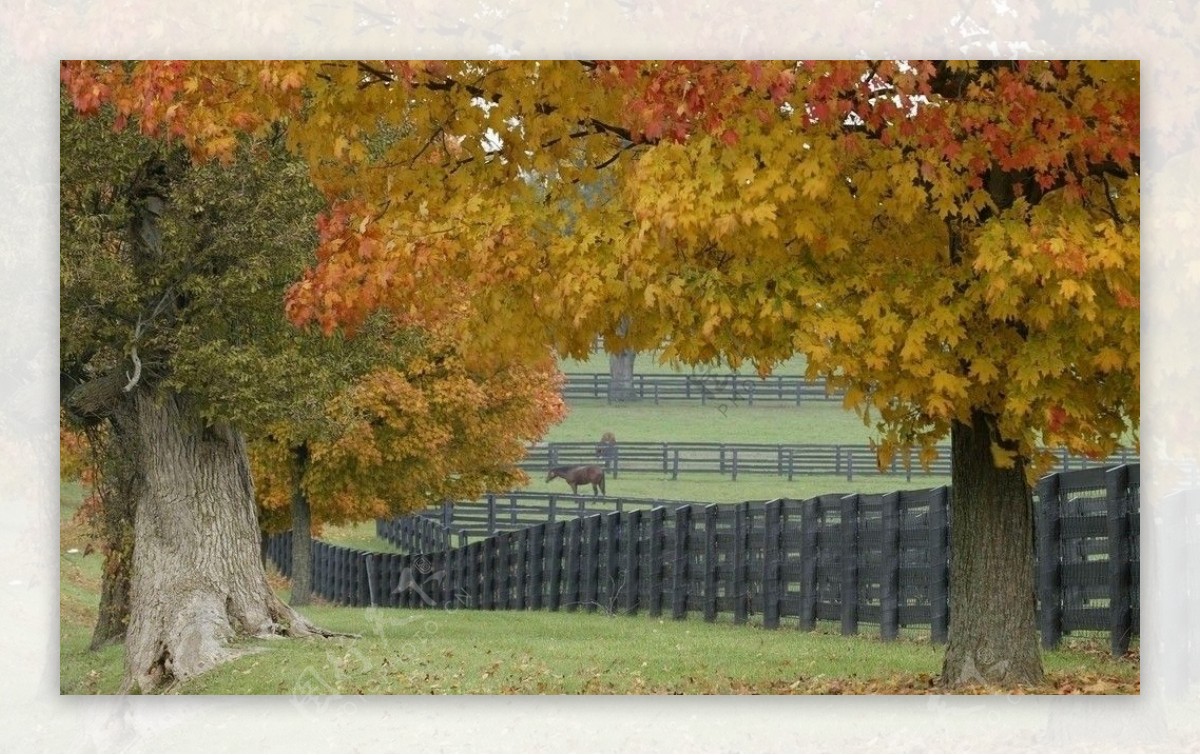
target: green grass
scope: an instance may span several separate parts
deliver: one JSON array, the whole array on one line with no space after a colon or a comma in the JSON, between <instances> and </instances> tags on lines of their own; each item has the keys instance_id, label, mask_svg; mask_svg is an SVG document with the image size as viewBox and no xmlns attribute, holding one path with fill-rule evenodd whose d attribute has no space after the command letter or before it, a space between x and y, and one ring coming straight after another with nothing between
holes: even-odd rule
<instances>
[{"instance_id":1,"label":"green grass","mask_svg":"<svg viewBox=\"0 0 1200 755\"><path fill-rule=\"evenodd\" d=\"M121 646L110 646L94 652L88 649L96 619L101 585L102 557L97 553L85 554L88 539L84 527L74 520L84 494L83 486L77 482L64 482L61 487L60 586L60 691L64 694L85 694L117 691L123 671Z\"/></svg>"},{"instance_id":2,"label":"green grass","mask_svg":"<svg viewBox=\"0 0 1200 755\"><path fill-rule=\"evenodd\" d=\"M800 632L793 623L778 630L733 625L724 615L716 623L580 612L428 611L346 608L318 605L303 609L304 614L325 628L359 635L355 638L250 641L241 644L249 653L171 691L188 694L310 694L681 693L926 692L939 669L942 650L916 638L886 643L872 636L843 637L826 631ZM79 484L62 485L60 588L60 689L63 694L112 694L118 691L124 669L120 646L88 651L100 590L101 556L83 553L87 533L73 518L83 493ZM1108 657L1103 641L1069 641L1066 648L1043 655L1051 686L1073 683L1087 691L1137 691L1138 661ZM280 595L287 599L287 582L271 577Z\"/></svg>"},{"instance_id":3,"label":"green grass","mask_svg":"<svg viewBox=\"0 0 1200 755\"><path fill-rule=\"evenodd\" d=\"M791 483L784 477L768 475L742 475L735 482L729 477L716 474L681 474L677 481L660 475L644 473L622 473L618 478L606 478L607 495L718 503L728 503L779 498L803 499L823 494L838 493L884 493L904 489L922 489L948 484L950 478L939 476L915 476L911 482L906 482L903 476L885 476L875 473L857 477L849 483L844 476L797 476ZM547 483L542 476L534 479L526 491L547 493L570 493L569 488L560 478Z\"/></svg>"},{"instance_id":4,"label":"green grass","mask_svg":"<svg viewBox=\"0 0 1200 755\"><path fill-rule=\"evenodd\" d=\"M405 551L376 535L376 525L374 520L343 525L327 525L317 536L322 540L329 543L359 550L380 553L401 553Z\"/></svg>"},{"instance_id":5,"label":"green grass","mask_svg":"<svg viewBox=\"0 0 1200 755\"><path fill-rule=\"evenodd\" d=\"M620 441L679 442L832 443L866 446L871 432L856 415L834 402L812 402L801 405L750 406L742 402L703 405L693 403L610 405L602 401L572 402L568 416L545 437L546 442L596 442L605 431L612 431ZM907 489L922 489L949 484L950 477L916 474L910 482L901 475L879 475L865 458L851 482L843 476L796 476L790 483L786 477L760 474L740 475L736 482L728 475L683 472L676 481L661 473L627 472L606 479L606 494L615 496L723 503L784 497L798 499L832 493L884 493ZM332 543L372 551L393 552L394 546L375 536L373 522L347 527L328 528L323 538ZM527 492L568 493L569 489L561 479L546 483L543 472L531 472Z\"/></svg>"},{"instance_id":6,"label":"green grass","mask_svg":"<svg viewBox=\"0 0 1200 755\"><path fill-rule=\"evenodd\" d=\"M873 432L853 412L845 410L838 402L808 402L798 406L783 404L749 406L744 402L707 403L689 402L655 404L644 402L628 405L610 405L603 401L571 401L565 421L552 428L545 438L546 442L579 441L597 441L604 432L613 431L618 441L731 442L776 444L783 443L844 444L865 445Z\"/></svg>"},{"instance_id":7,"label":"green grass","mask_svg":"<svg viewBox=\"0 0 1200 755\"><path fill-rule=\"evenodd\" d=\"M788 631L773 632L724 624L583 613L377 610L318 608L305 612L323 627L362 634L362 638L292 643L263 655L246 657L180 690L188 693L234 694L246 691L250 676L258 691L283 694L317 691L346 694L505 693L634 693L642 691L725 694L748 687L770 688L789 684L800 678L850 676L885 678L894 674L936 673L939 652L928 644L909 642L885 643Z\"/></svg>"},{"instance_id":8,"label":"green grass","mask_svg":"<svg viewBox=\"0 0 1200 755\"><path fill-rule=\"evenodd\" d=\"M650 693L695 694L911 691L932 679L940 670L942 649L922 640L903 639L887 643L870 636L845 637L827 632L800 632L792 626L774 630L728 623L577 612L427 611L310 606L302 613L324 628L360 635L354 638L248 642L241 646L251 652L171 691L187 694L627 694ZM1110 684L1134 685L1139 675L1136 662L1105 658L1096 642L1044 655L1047 673L1085 678L1106 677ZM114 693L120 678L119 649L110 649L81 664L63 665L64 692Z\"/></svg>"}]
</instances>

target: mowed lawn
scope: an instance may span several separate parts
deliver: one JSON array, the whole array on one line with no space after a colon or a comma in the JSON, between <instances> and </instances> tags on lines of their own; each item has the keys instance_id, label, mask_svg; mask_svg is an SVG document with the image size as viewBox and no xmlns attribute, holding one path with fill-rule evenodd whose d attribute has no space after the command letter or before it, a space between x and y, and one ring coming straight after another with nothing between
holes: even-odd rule
<instances>
[{"instance_id":1,"label":"mowed lawn","mask_svg":"<svg viewBox=\"0 0 1200 755\"><path fill-rule=\"evenodd\" d=\"M682 694L939 693L936 681L943 652L919 633L887 644L870 634L842 638L831 624L803 633L792 623L773 631L756 625L736 626L724 615L715 622L581 612L429 611L350 608L316 605L302 611L322 626L359 637L246 643L243 657L171 691L190 694ZM730 402L610 405L603 401L573 402L568 417L551 431L546 441L596 441L606 430L622 441L675 441L867 444L871 429L837 402L810 402L797 406ZM120 647L87 650L100 590L100 555L84 553L85 531L71 518L82 491L77 484L64 484L61 568L61 690L68 694L116 693L122 673ZM714 502L925 488L950 483L948 478L917 474L910 480L858 468L852 482L844 477L744 475L682 474L676 481L658 473L626 473L608 480L608 495ZM1044 655L1049 679L1036 693L1137 693L1138 655L1113 660L1102 639L1068 641L1062 649ZM325 529L323 539L366 550L395 551L391 545L375 537L373 522ZM561 479L548 483L535 471L528 491L568 492ZM567 370L607 372L607 357L598 355L584 365L563 365ZM673 372L641 355L637 372ZM273 576L275 586L286 599L288 582ZM797 373L804 366L798 362L779 372ZM980 688L973 692L1013 692Z\"/></svg>"},{"instance_id":2,"label":"mowed lawn","mask_svg":"<svg viewBox=\"0 0 1200 755\"><path fill-rule=\"evenodd\" d=\"M724 615L715 622L581 612L366 609L316 605L302 611L321 626L358 637L246 642L243 657L169 691L186 694L673 694L936 693L942 650L919 636L886 643L868 634L843 638L829 625L815 632L800 632L793 623L775 631L754 625L736 626ZM122 672L122 649L116 645L92 652L87 648L99 601L101 556L84 552L87 532L73 518L82 491L78 484L63 484L60 568L60 687L63 694L111 694L118 691ZM1137 656L1113 660L1103 639L1074 642L1045 656L1048 679L1045 686L1028 690L974 689L970 692L1133 693L1139 689ZM272 581L285 600L289 592L286 581L274 575Z\"/></svg>"}]
</instances>

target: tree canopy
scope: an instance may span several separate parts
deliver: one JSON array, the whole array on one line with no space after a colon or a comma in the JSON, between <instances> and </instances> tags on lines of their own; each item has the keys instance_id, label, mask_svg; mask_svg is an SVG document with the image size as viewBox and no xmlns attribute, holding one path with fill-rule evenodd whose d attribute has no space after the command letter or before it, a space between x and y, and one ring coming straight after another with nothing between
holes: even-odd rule
<instances>
[{"instance_id":1,"label":"tree canopy","mask_svg":"<svg viewBox=\"0 0 1200 755\"><path fill-rule=\"evenodd\" d=\"M648 348L667 342L664 356L690 362L751 360L762 371L796 351L808 354L811 375L827 374L848 388L848 402L880 422L882 457L909 443L928 449L976 407L996 416L998 462L1015 453L1036 460L1041 447L1065 444L1077 453L1104 454L1138 420L1138 186L1139 82L1137 62L535 62L353 62L63 64L64 79L81 110L109 101L148 132L172 135L200 156L227 159L240 132L263 133L282 121L292 150L305 157L328 205L321 216L318 261L289 293L288 310L295 322L353 328L381 306L413 323L457 322L480 351L529 354L548 343L563 354L580 355L598 332L614 347ZM637 313L627 333L618 334L621 313Z\"/></svg>"}]
</instances>

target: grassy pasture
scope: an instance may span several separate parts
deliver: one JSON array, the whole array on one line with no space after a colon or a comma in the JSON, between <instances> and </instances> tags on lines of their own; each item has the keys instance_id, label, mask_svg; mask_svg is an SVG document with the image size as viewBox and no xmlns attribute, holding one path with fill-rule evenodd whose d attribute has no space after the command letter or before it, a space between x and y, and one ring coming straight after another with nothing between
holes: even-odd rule
<instances>
[{"instance_id":1,"label":"grassy pasture","mask_svg":"<svg viewBox=\"0 0 1200 755\"><path fill-rule=\"evenodd\" d=\"M596 442L606 430L614 433L619 441L689 442L802 443L866 445L871 432L858 416L835 402L811 402L800 405L748 405L744 402L707 403L677 402L655 405L646 401L631 405L610 405L604 401L572 401L566 419L547 433L546 442ZM949 476L915 474L910 482L901 475L881 475L864 463L850 482L843 476L797 476L790 482L784 477L762 474L742 474L735 482L729 475L681 473L677 480L658 473L627 472L605 481L608 495L722 503L783 497L802 498L831 493L883 493L906 489L920 489L949 484ZM366 550L391 551L394 547L375 536L373 522L326 529L323 537L330 542ZM570 493L566 484L558 479L546 483L544 474L531 471L527 492Z\"/></svg>"},{"instance_id":2,"label":"grassy pasture","mask_svg":"<svg viewBox=\"0 0 1200 755\"><path fill-rule=\"evenodd\" d=\"M553 694L934 693L942 650L916 638L885 643L871 636L841 637L828 627L814 632L732 625L725 616L714 622L578 612L431 611L349 608L315 605L303 612L323 627L360 635L356 638L247 642L245 656L169 691L184 694ZM60 556L60 691L64 694L114 694L122 677L122 649L118 646L87 650L99 600L101 555L85 552L87 533L73 518L83 492L76 482L62 485ZM1045 655L1048 684L1031 692L1131 693L1139 690L1137 658L1111 659L1102 640L1079 642ZM287 581L272 576L277 591L287 599Z\"/></svg>"},{"instance_id":3,"label":"grassy pasture","mask_svg":"<svg viewBox=\"0 0 1200 755\"><path fill-rule=\"evenodd\" d=\"M315 605L303 612L324 627L358 634L358 638L247 643L245 656L171 691L186 694L543 694L934 693L943 650L919 638L885 643L872 636L841 637L829 625L810 633L789 626L773 631L754 625L738 627L722 616L714 623L588 613L376 610ZM607 430L628 441L729 441L865 444L870 432L854 414L831 402L751 407L738 402L616 406L600 402L575 402L567 419L546 437L551 441L595 441ZM88 650L100 589L101 555L85 552L86 533L72 518L83 492L78 483L65 483L62 490L60 687L63 694L112 694L118 689L122 673L121 647ZM798 477L792 482L772 476L681 475L677 481L657 474L625 474L609 481L609 494L720 502L814 495L835 492L882 492L947 484L946 478L918 475L911 481L862 470L851 483L842 477ZM1104 640L1069 640L1062 649L1044 654L1048 684L1029 693L1137 693L1139 674L1137 656L1112 660ZM324 539L367 550L395 550L374 535L374 523L326 528ZM535 473L530 491L565 492L561 479L548 484ZM607 371L607 357L597 354L596 364L576 371ZM653 361L639 356L637 371L652 372ZM286 600L288 583L273 577L277 589Z\"/></svg>"}]
</instances>

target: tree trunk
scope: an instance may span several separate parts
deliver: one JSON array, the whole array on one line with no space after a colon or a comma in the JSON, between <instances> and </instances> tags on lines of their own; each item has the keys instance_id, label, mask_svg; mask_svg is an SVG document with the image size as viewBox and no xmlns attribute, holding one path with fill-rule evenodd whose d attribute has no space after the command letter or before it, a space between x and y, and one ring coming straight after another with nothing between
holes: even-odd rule
<instances>
[{"instance_id":1,"label":"tree trunk","mask_svg":"<svg viewBox=\"0 0 1200 755\"><path fill-rule=\"evenodd\" d=\"M269 589L260 557L254 497L243 438L237 431L224 425L207 426L188 411L185 401L172 392L156 398L141 390L132 398L142 452L143 488L136 510L130 621L127 634L124 690L150 691L173 682L189 679L240 653L227 645L236 638L282 635L324 634L277 598Z\"/></svg>"},{"instance_id":2,"label":"tree trunk","mask_svg":"<svg viewBox=\"0 0 1200 755\"><path fill-rule=\"evenodd\" d=\"M291 506L293 534L292 539L292 587L290 604L294 606L307 605L311 603L311 555L312 551L311 536L311 512L309 502L301 487L308 456L306 447L301 446L293 450L293 492Z\"/></svg>"},{"instance_id":3,"label":"tree trunk","mask_svg":"<svg viewBox=\"0 0 1200 755\"><path fill-rule=\"evenodd\" d=\"M123 642L128 626L130 610L130 591L134 545L133 527L136 501L140 493L140 481L135 462L138 456L135 433L128 412L118 412L107 421L109 433L103 441L98 433L89 435L94 451L102 460L103 470L97 483L100 502L99 517L94 524L104 558L100 601L97 620L90 645L90 650L97 650L111 643Z\"/></svg>"},{"instance_id":4,"label":"tree trunk","mask_svg":"<svg viewBox=\"0 0 1200 755\"><path fill-rule=\"evenodd\" d=\"M610 355L610 378L608 396L609 401L613 403L620 403L631 402L637 399L633 386L633 369L636 352L628 349Z\"/></svg>"},{"instance_id":5,"label":"tree trunk","mask_svg":"<svg viewBox=\"0 0 1200 755\"><path fill-rule=\"evenodd\" d=\"M952 429L952 469L949 639L942 672L942 682L950 687L974 684L1037 685L1044 679L1036 627L1032 494L1019 461L1012 469L996 469L991 453L992 418L976 410L970 426L956 422Z\"/></svg>"},{"instance_id":6,"label":"tree trunk","mask_svg":"<svg viewBox=\"0 0 1200 755\"><path fill-rule=\"evenodd\" d=\"M608 389L608 399L610 403L625 403L637 400L633 385L633 369L636 352L630 349L624 349L616 353L610 354L610 379ZM616 335L620 338L625 338L628 334L631 323L631 319L627 314L620 318L615 330Z\"/></svg>"}]
</instances>

